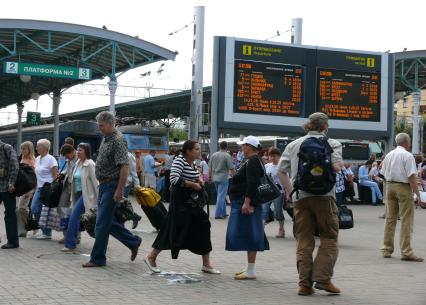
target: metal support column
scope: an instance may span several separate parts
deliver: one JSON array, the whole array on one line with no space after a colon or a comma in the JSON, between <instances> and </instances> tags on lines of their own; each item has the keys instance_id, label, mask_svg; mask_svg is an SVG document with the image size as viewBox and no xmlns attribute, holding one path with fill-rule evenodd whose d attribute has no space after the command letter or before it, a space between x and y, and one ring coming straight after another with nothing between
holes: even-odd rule
<instances>
[{"instance_id":1,"label":"metal support column","mask_svg":"<svg viewBox=\"0 0 426 305\"><path fill-rule=\"evenodd\" d=\"M52 114L54 117L54 128L53 147L53 154L55 157L59 157L59 107L61 100L61 91L57 90L53 92L53 107Z\"/></svg>"},{"instance_id":2,"label":"metal support column","mask_svg":"<svg viewBox=\"0 0 426 305\"><path fill-rule=\"evenodd\" d=\"M108 86L110 93L110 104L109 111L115 114L115 96L118 85L118 83L116 79L114 78L110 78L110 81L108 82Z\"/></svg>"},{"instance_id":3,"label":"metal support column","mask_svg":"<svg viewBox=\"0 0 426 305\"><path fill-rule=\"evenodd\" d=\"M203 99L203 63L204 41L204 6L198 6L194 8L195 13L194 18L195 19L194 26L193 51L192 76L192 88L191 92L190 115L190 131L189 138L198 142L201 111L201 107Z\"/></svg>"},{"instance_id":4,"label":"metal support column","mask_svg":"<svg viewBox=\"0 0 426 305\"><path fill-rule=\"evenodd\" d=\"M212 86L211 105L211 109L210 116L211 114L210 123L211 123L210 128L210 156L217 151L218 147L218 125L217 127L218 119L218 85L219 79L218 81L219 61L219 40L216 36L214 39L213 53L214 51L213 57L215 60L213 63L213 71Z\"/></svg>"},{"instance_id":5,"label":"metal support column","mask_svg":"<svg viewBox=\"0 0 426 305\"><path fill-rule=\"evenodd\" d=\"M17 104L18 118L18 131L17 138L16 151L18 155L20 152L20 148L22 141L22 117L24 106L22 103L22 102Z\"/></svg>"},{"instance_id":6,"label":"metal support column","mask_svg":"<svg viewBox=\"0 0 426 305\"><path fill-rule=\"evenodd\" d=\"M291 43L299 45L302 44L302 25L303 19L301 18L295 18L293 19L292 19L291 38Z\"/></svg>"},{"instance_id":7,"label":"metal support column","mask_svg":"<svg viewBox=\"0 0 426 305\"><path fill-rule=\"evenodd\" d=\"M414 104L413 111L413 130L412 149L412 153L415 154L419 154L420 150L419 145L420 142L419 139L420 132L419 134L419 111L421 96L420 90L417 89L412 95Z\"/></svg>"}]
</instances>

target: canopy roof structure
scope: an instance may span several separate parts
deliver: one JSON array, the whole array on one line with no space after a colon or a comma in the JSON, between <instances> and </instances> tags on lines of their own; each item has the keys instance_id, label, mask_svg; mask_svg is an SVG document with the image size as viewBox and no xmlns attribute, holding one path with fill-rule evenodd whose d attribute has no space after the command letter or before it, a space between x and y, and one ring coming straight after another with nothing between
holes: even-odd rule
<instances>
[{"instance_id":1,"label":"canopy roof structure","mask_svg":"<svg viewBox=\"0 0 426 305\"><path fill-rule=\"evenodd\" d=\"M57 78L38 76L31 77L30 81L25 83L19 75L6 74L4 68L5 62L13 62L83 68L91 69L92 79L100 79L107 76L112 80L116 79L118 73L123 73L130 69L158 61L175 59L176 53L138 38L109 30L105 27L99 28L67 23L32 20L6 19L0 19L0 64L3 70L0 74L0 108L29 100L34 92L40 95L52 92L58 92L80 83L88 81L83 79Z\"/></svg>"},{"instance_id":2,"label":"canopy roof structure","mask_svg":"<svg viewBox=\"0 0 426 305\"><path fill-rule=\"evenodd\" d=\"M403 52L393 53L395 60L395 92L401 92L406 94L410 94L411 92L419 90L426 89L426 50L416 50L414 51L407 51Z\"/></svg>"}]
</instances>

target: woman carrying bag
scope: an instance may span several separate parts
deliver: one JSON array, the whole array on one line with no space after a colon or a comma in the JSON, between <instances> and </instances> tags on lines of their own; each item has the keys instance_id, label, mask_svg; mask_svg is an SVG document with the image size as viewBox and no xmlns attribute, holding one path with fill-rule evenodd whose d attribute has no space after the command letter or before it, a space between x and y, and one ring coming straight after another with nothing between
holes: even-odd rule
<instances>
[{"instance_id":1,"label":"woman carrying bag","mask_svg":"<svg viewBox=\"0 0 426 305\"><path fill-rule=\"evenodd\" d=\"M226 238L226 251L247 251L247 258L248 264L246 269L235 274L234 280L256 280L255 264L256 256L258 251L269 250L269 244L264 231L264 227L262 219L262 208L261 204L256 205L252 202L256 195L261 179L265 172L261 160L258 156L258 152L260 148L260 143L256 137L252 136L248 136L236 144L241 145L245 160L233 178L229 193L231 198L231 211L228 223Z\"/></svg>"},{"instance_id":2,"label":"woman carrying bag","mask_svg":"<svg viewBox=\"0 0 426 305\"><path fill-rule=\"evenodd\" d=\"M90 145L86 143L80 143L77 148L77 152L78 160L72 173L71 196L73 207L69 221L65 241L65 247L60 251L65 252L72 252L75 250L77 242L77 236L80 226L80 216L88 209L96 207L98 192L98 182L95 175L95 164L91 157Z\"/></svg>"},{"instance_id":3,"label":"woman carrying bag","mask_svg":"<svg viewBox=\"0 0 426 305\"><path fill-rule=\"evenodd\" d=\"M18 237L26 237L27 233L25 226L28 216L28 206L35 190L32 190L17 198L17 210L16 210L18 226ZM35 164L34 147L32 142L26 141L21 144L21 159L20 163L30 166L35 170Z\"/></svg>"},{"instance_id":4,"label":"woman carrying bag","mask_svg":"<svg viewBox=\"0 0 426 305\"><path fill-rule=\"evenodd\" d=\"M171 191L169 211L156 239L153 244L153 249L144 260L150 270L155 273L159 273L160 271L156 264L156 258L162 250L171 250L172 258L177 259L180 250L187 249L194 253L202 256L202 271L206 273L215 274L220 274L220 272L211 266L209 254L212 250L210 228L210 222L202 204L191 199L197 196L202 189L203 184L199 174L193 162L200 157L200 144L195 141L189 140L183 144L182 150L182 154L175 158L171 167L170 175Z\"/></svg>"},{"instance_id":5,"label":"woman carrying bag","mask_svg":"<svg viewBox=\"0 0 426 305\"><path fill-rule=\"evenodd\" d=\"M56 160L53 156L49 154L51 144L49 140L45 139L41 139L37 141L36 149L39 155L36 159L35 164L35 171L37 179L37 188L34 194L31 205L31 211L34 216L36 221L39 222L42 210L43 205L40 200L40 196L43 185L47 182L50 183L58 176L58 164ZM43 228L41 234L37 234L37 231L34 231L30 238L35 238L39 240L44 240L51 239L51 228Z\"/></svg>"}]
</instances>

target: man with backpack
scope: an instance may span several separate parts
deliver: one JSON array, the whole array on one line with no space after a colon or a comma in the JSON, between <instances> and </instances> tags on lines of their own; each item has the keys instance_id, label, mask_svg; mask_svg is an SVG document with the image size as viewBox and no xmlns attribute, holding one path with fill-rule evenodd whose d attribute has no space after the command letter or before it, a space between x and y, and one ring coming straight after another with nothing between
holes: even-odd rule
<instances>
[{"instance_id":1,"label":"man with backpack","mask_svg":"<svg viewBox=\"0 0 426 305\"><path fill-rule=\"evenodd\" d=\"M305 296L314 294L313 284L316 283L315 288L332 293L340 293L340 289L331 282L334 266L338 256L338 212L335 201L335 192L336 172L341 171L342 157L342 146L338 141L327 138L328 124L328 118L326 114L318 112L310 115L308 120L303 126L307 134L289 144L282 155L278 167L278 173L281 182L294 203L294 214L295 218L294 233L297 240L297 267L299 275L299 287L298 294ZM315 246L314 234L317 229L320 237L320 246L315 261L312 256Z\"/></svg>"}]
</instances>

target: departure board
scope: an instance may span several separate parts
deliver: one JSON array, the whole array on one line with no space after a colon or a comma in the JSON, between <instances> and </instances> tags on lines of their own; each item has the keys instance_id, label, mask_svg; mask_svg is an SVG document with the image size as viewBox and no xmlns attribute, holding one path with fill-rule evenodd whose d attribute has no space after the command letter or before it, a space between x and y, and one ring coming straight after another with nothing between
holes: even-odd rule
<instances>
[{"instance_id":1,"label":"departure board","mask_svg":"<svg viewBox=\"0 0 426 305\"><path fill-rule=\"evenodd\" d=\"M304 98L304 66L239 60L235 60L234 112L243 113L251 113L273 115L299 117L302 115Z\"/></svg>"},{"instance_id":2,"label":"departure board","mask_svg":"<svg viewBox=\"0 0 426 305\"><path fill-rule=\"evenodd\" d=\"M333 69L317 68L317 102L319 110L327 114L330 119L380 122L380 73L376 72L362 71L363 72Z\"/></svg>"}]
</instances>

